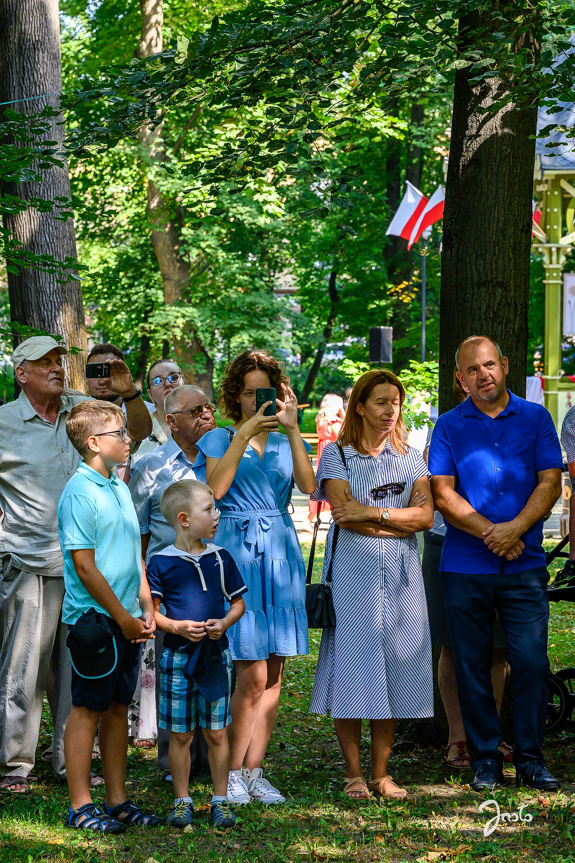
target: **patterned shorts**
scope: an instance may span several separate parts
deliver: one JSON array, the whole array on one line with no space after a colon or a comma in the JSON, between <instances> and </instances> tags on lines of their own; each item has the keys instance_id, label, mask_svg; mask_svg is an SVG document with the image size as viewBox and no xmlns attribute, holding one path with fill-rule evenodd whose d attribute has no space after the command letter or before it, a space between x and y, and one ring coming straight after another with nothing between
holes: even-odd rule
<instances>
[{"instance_id":1,"label":"patterned shorts","mask_svg":"<svg viewBox=\"0 0 575 863\"><path fill-rule=\"evenodd\" d=\"M204 728L217 730L225 728L231 721L230 709L232 660L229 648L222 651L222 657L226 664L228 679L228 690L225 696L213 702L208 702L200 693L194 681L185 677L184 670L189 658L187 654L164 647L160 659L160 674L159 727L175 732L187 732L195 729L197 724Z\"/></svg>"}]
</instances>

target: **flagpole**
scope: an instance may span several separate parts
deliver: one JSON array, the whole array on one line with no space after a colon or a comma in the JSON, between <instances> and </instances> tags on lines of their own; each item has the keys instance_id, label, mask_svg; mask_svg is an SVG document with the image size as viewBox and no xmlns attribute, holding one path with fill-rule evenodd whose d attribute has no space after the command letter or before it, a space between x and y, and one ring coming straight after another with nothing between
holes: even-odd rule
<instances>
[{"instance_id":1,"label":"flagpole","mask_svg":"<svg viewBox=\"0 0 575 863\"><path fill-rule=\"evenodd\" d=\"M421 309L421 363L425 362L426 358L426 288L427 266L427 243L431 235L431 229L426 229L422 235L423 242L422 251L422 262Z\"/></svg>"}]
</instances>

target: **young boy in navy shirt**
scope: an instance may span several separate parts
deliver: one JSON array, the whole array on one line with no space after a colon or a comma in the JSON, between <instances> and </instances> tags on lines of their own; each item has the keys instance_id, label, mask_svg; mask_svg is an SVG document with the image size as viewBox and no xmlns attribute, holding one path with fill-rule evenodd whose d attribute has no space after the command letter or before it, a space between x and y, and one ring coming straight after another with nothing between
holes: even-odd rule
<instances>
[{"instance_id":1,"label":"young boy in navy shirt","mask_svg":"<svg viewBox=\"0 0 575 863\"><path fill-rule=\"evenodd\" d=\"M65 487L58 506L58 526L64 561L65 594L61 618L69 627L68 645L72 663L72 709L64 735L65 764L71 804L64 826L109 833L122 833L128 825L150 827L165 823L163 819L142 810L126 798L125 781L128 738L128 710L137 681L140 644L154 635L155 621L152 600L143 571L138 521L128 489L113 473L113 467L126 461L130 442L122 410L111 402L86 400L75 405L65 423L68 437L84 459ZM104 812L92 802L90 786L90 763L97 723L106 789Z\"/></svg>"},{"instance_id":2,"label":"young boy in navy shirt","mask_svg":"<svg viewBox=\"0 0 575 863\"><path fill-rule=\"evenodd\" d=\"M169 763L175 794L174 806L166 821L171 826L183 828L192 822L194 810L189 792L190 746L194 736L196 708L199 714L199 722L208 746L210 766L214 789L210 810L210 820L215 827L232 827L237 820L226 798L230 758L226 726L231 722L230 709L232 661L225 632L246 612L242 595L247 589L232 557L226 550L202 539L213 540L219 519L212 491L206 484L195 480L181 480L168 487L163 494L160 506L162 514L176 532L175 544L152 556L147 570L157 626L166 633L160 661L160 694L159 727L170 730ZM167 613L160 613L161 602Z\"/></svg>"}]
</instances>

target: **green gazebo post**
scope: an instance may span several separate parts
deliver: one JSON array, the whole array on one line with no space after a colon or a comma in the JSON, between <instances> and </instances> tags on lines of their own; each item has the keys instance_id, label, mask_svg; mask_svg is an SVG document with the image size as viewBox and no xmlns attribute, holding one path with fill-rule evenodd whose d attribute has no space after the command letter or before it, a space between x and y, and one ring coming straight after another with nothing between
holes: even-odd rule
<instances>
[{"instance_id":1,"label":"green gazebo post","mask_svg":"<svg viewBox=\"0 0 575 863\"><path fill-rule=\"evenodd\" d=\"M544 359L545 403L557 427L562 422L565 402L561 397L566 390L573 389L572 381L562 382L562 352L563 330L562 320L563 302L563 268L567 254L575 240L575 156L563 134L556 130L548 138L537 140L534 185L534 191L542 217L540 227L534 226L534 247L542 253L545 272L545 329L543 355ZM538 129L552 124L568 127L575 125L575 106L564 104L563 110L551 115L543 109L539 110ZM551 143L555 145L550 148L546 146Z\"/></svg>"}]
</instances>

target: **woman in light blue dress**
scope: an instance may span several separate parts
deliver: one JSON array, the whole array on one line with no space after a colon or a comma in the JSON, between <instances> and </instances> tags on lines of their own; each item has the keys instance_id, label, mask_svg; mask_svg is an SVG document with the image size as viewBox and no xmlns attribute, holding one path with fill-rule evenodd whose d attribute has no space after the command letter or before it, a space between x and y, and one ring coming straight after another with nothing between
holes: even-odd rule
<instances>
[{"instance_id":1,"label":"woman in light blue dress","mask_svg":"<svg viewBox=\"0 0 575 863\"><path fill-rule=\"evenodd\" d=\"M227 635L237 674L237 686L232 699L232 723L229 729L231 755L228 800L237 803L247 803L254 799L267 803L283 803L285 798L262 776L262 765L276 719L285 657L308 653L308 635L305 605L305 568L295 529L288 511L294 481L303 493L309 494L314 490L316 482L308 451L297 426L297 401L277 361L263 350L246 350L231 363L222 382L219 397L219 407L234 423L207 433L197 443L199 453L194 467L206 464L206 480L220 501L220 519L216 541L233 554L248 588L245 597L246 613ZM265 404L256 413L256 388L271 387L276 388L278 413L270 417L264 416ZM278 422L285 428L286 434L277 432Z\"/></svg>"}]
</instances>

